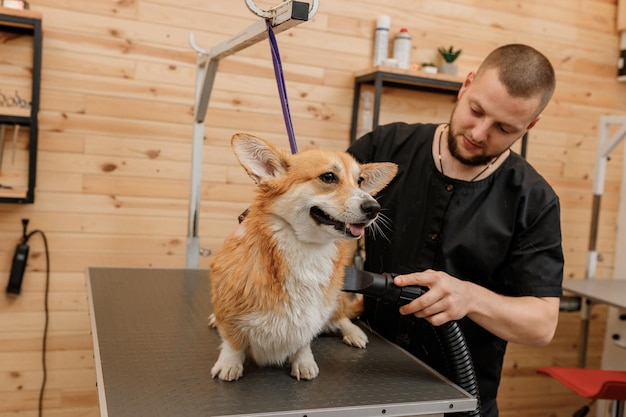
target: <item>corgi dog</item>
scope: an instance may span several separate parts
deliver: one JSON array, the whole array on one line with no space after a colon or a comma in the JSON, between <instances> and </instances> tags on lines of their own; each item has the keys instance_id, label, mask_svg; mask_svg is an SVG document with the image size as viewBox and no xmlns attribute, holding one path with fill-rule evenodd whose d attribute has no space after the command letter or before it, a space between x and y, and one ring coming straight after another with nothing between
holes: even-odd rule
<instances>
[{"instance_id":1,"label":"corgi dog","mask_svg":"<svg viewBox=\"0 0 626 417\"><path fill-rule=\"evenodd\" d=\"M346 152L307 150L292 155L259 138L245 134L236 134L230 143L239 162L257 185L257 193L244 220L216 255L210 266L211 298L214 310L209 323L217 329L222 340L219 356L211 371L212 377L231 382L242 377L244 361L248 357L261 366L290 363L292 376L297 379L312 380L320 373L309 343L324 330L340 331L346 344L364 349L368 341L367 335L350 320L348 297L342 297L344 269L350 254L350 242L364 235L365 229L375 221L381 208L372 196L384 188L396 175L397 167L394 163L378 163L360 164Z\"/></svg>"}]
</instances>

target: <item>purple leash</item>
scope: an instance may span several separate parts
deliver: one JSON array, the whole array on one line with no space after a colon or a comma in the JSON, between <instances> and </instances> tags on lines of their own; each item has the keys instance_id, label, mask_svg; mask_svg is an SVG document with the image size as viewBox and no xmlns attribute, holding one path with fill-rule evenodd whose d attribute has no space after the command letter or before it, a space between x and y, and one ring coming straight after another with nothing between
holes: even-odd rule
<instances>
[{"instance_id":1,"label":"purple leash","mask_svg":"<svg viewBox=\"0 0 626 417\"><path fill-rule=\"evenodd\" d=\"M293 125L290 113L286 89L282 67L278 46L275 37L270 20L266 19L271 50L274 70L284 118L292 155L298 152Z\"/></svg>"}]
</instances>

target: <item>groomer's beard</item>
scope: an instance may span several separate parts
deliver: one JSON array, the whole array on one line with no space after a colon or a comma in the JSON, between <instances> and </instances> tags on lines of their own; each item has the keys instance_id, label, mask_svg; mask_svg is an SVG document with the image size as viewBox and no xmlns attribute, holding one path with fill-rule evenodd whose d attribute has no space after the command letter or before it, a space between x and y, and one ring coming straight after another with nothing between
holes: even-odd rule
<instances>
[{"instance_id":1,"label":"groomer's beard","mask_svg":"<svg viewBox=\"0 0 626 417\"><path fill-rule=\"evenodd\" d=\"M460 154L457 141L456 140L456 135L453 129L452 122L450 120L449 127L447 137L448 148L451 155L460 162L465 165L472 166L477 166L486 165L493 161L498 155L481 154L477 155L467 158Z\"/></svg>"}]
</instances>

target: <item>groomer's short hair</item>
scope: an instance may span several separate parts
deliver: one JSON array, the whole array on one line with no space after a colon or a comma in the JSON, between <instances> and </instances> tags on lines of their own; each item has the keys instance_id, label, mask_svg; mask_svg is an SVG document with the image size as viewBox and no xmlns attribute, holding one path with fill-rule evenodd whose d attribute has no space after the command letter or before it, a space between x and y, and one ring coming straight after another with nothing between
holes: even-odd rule
<instances>
[{"instance_id":1,"label":"groomer's short hair","mask_svg":"<svg viewBox=\"0 0 626 417\"><path fill-rule=\"evenodd\" d=\"M497 48L488 55L477 70L476 77L480 77L481 72L494 68L498 70L500 82L504 85L510 95L514 97L521 97L526 98L540 95L540 104L537 110L536 116L542 112L552 97L556 84L554 68L546 56L534 48L523 44L509 44Z\"/></svg>"}]
</instances>

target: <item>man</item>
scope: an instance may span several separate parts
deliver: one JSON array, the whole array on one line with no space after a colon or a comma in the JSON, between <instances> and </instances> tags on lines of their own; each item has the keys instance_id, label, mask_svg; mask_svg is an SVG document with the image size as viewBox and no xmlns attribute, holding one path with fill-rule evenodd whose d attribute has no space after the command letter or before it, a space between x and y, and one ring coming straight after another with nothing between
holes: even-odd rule
<instances>
[{"instance_id":1,"label":"man","mask_svg":"<svg viewBox=\"0 0 626 417\"><path fill-rule=\"evenodd\" d=\"M366 236L365 271L399 273L394 282L397 286L418 285L429 287L427 293L402 308L367 298L365 318L375 330L400 345L444 374L449 374L432 327L457 319L466 338L477 377L482 417L498 417L496 399L507 342L545 347L553 337L558 319L563 269L559 202L553 188L521 157L509 148L537 123L555 88L554 70L547 58L535 49L525 45L513 44L503 46L490 53L475 73L468 74L458 94L458 100L447 125L395 123L377 128L354 143L349 150L360 162L391 161L399 165L398 176L380 194L379 200L388 219L388 230Z\"/></svg>"}]
</instances>

